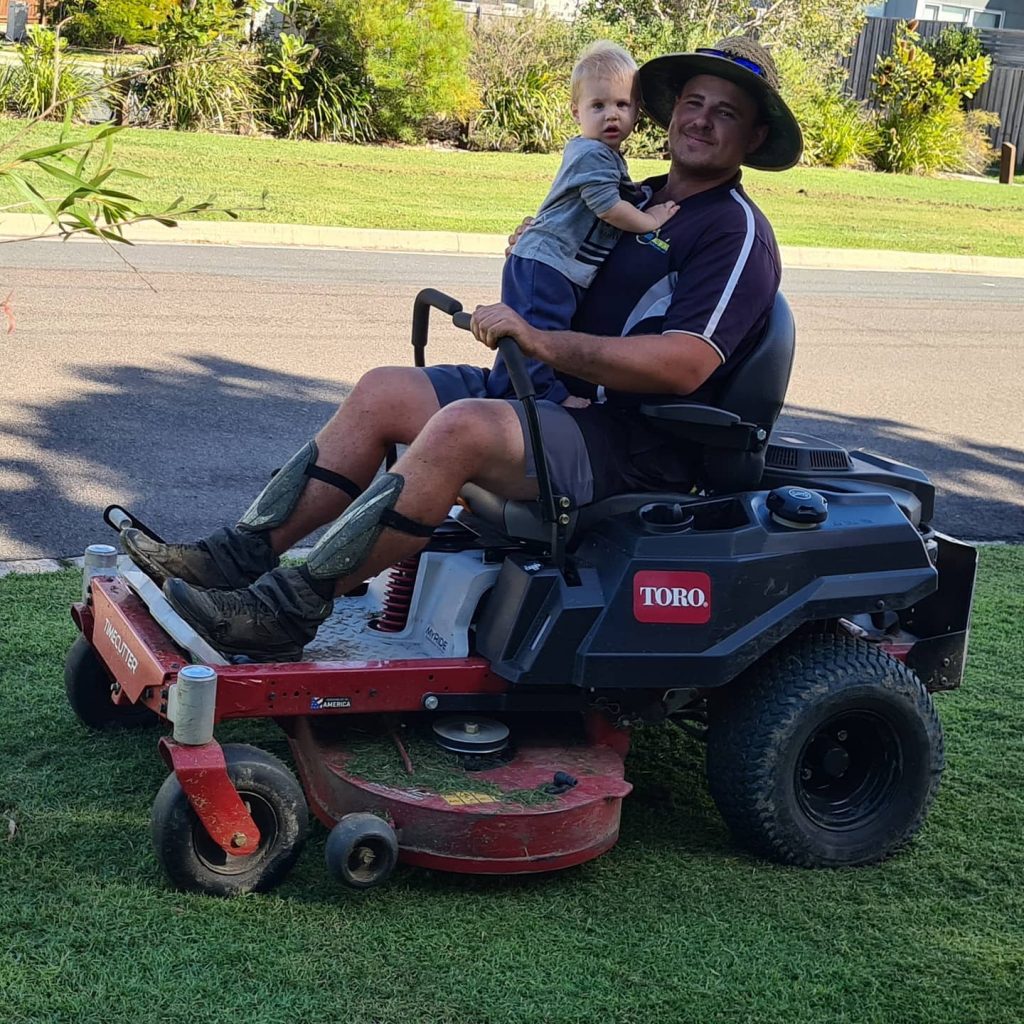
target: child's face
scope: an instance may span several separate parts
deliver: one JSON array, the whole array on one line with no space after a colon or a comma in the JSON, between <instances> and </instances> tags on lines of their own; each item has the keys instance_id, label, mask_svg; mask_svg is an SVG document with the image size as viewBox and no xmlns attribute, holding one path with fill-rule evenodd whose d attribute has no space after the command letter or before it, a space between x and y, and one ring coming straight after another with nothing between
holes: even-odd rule
<instances>
[{"instance_id":1,"label":"child's face","mask_svg":"<svg viewBox=\"0 0 1024 1024\"><path fill-rule=\"evenodd\" d=\"M572 116L579 126L583 137L601 141L617 151L633 129L638 115L638 106L634 76L613 78L603 77L587 77L581 82L578 99L572 106Z\"/></svg>"}]
</instances>

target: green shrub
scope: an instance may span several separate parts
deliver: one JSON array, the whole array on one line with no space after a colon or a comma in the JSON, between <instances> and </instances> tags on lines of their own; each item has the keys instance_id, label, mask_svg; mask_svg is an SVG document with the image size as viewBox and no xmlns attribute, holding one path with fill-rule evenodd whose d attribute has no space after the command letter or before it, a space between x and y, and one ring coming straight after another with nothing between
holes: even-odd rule
<instances>
[{"instance_id":1,"label":"green shrub","mask_svg":"<svg viewBox=\"0 0 1024 1024\"><path fill-rule=\"evenodd\" d=\"M263 118L274 133L289 138L359 142L371 141L374 137L373 106L368 92L355 81L356 72L345 58L329 48L323 49L297 35L282 33L278 39L265 41L261 48L261 62L258 79Z\"/></svg>"},{"instance_id":2,"label":"green shrub","mask_svg":"<svg viewBox=\"0 0 1024 1024\"><path fill-rule=\"evenodd\" d=\"M182 130L243 131L253 128L256 93L254 54L238 45L242 30L241 15L221 0L198 0L193 7L175 8L158 30L158 50L146 58L143 75L134 79L128 89L137 96L141 122Z\"/></svg>"},{"instance_id":3,"label":"green shrub","mask_svg":"<svg viewBox=\"0 0 1024 1024\"><path fill-rule=\"evenodd\" d=\"M525 15L520 17L478 23L474 35L470 72L480 94L480 108L469 123L469 142L476 148L510 151L547 152L560 149L576 130L570 110L569 78L575 55L576 39L571 25L548 17Z\"/></svg>"},{"instance_id":4,"label":"green shrub","mask_svg":"<svg viewBox=\"0 0 1024 1024\"><path fill-rule=\"evenodd\" d=\"M470 58L471 42L465 17L450 0L344 0L350 7L355 36L365 58L366 74L373 87L377 108L376 114L382 132L389 137L406 141L422 139L424 121L435 116L466 118L476 106L477 97L467 71Z\"/></svg>"},{"instance_id":5,"label":"green shrub","mask_svg":"<svg viewBox=\"0 0 1024 1024\"><path fill-rule=\"evenodd\" d=\"M546 153L560 148L573 135L573 123L569 115L569 96L564 84L549 69L533 66L506 80L492 83L484 97L484 104L473 123L470 137L475 145L484 149Z\"/></svg>"},{"instance_id":6,"label":"green shrub","mask_svg":"<svg viewBox=\"0 0 1024 1024\"><path fill-rule=\"evenodd\" d=\"M808 161L819 165L838 168L851 166L860 167L868 166L880 143L879 133L873 119L861 103L834 92L824 92L821 97L814 116L805 133L805 141L814 159Z\"/></svg>"},{"instance_id":7,"label":"green shrub","mask_svg":"<svg viewBox=\"0 0 1024 1024\"><path fill-rule=\"evenodd\" d=\"M976 170L978 161L984 159L985 145L981 140L991 119L967 116L962 104L986 81L991 70L991 59L986 56L955 56L964 53L964 46L954 42L932 48L947 62L940 64L909 25L903 24L897 33L892 54L879 58L873 77L873 97L882 109L878 122L880 143L875 160L880 169L902 173L933 173L940 170L963 171Z\"/></svg>"},{"instance_id":8,"label":"green shrub","mask_svg":"<svg viewBox=\"0 0 1024 1024\"><path fill-rule=\"evenodd\" d=\"M980 35L976 30L961 26L950 26L937 35L920 42L921 48L932 57L938 67L943 68L957 64L969 64L986 55L985 54Z\"/></svg>"},{"instance_id":9,"label":"green shrub","mask_svg":"<svg viewBox=\"0 0 1024 1024\"><path fill-rule=\"evenodd\" d=\"M72 18L66 27L65 32L71 42L84 46L101 47L114 47L126 44L155 43L156 31L178 5L177 0L86 0L82 7Z\"/></svg>"},{"instance_id":10,"label":"green shrub","mask_svg":"<svg viewBox=\"0 0 1024 1024\"><path fill-rule=\"evenodd\" d=\"M28 27L28 41L18 47L20 62L13 70L8 81L8 102L20 114L31 117L45 116L62 121L68 111L76 118L89 103L90 79L81 71L80 67L65 54L66 40L57 36L52 30L36 25Z\"/></svg>"}]
</instances>

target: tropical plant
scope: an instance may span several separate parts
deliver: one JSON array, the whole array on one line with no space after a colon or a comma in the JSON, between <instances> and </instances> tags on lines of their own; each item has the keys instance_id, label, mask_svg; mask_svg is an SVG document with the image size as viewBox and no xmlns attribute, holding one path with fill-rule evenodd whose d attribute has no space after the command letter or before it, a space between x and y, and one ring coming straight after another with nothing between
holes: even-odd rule
<instances>
[{"instance_id":1,"label":"tropical plant","mask_svg":"<svg viewBox=\"0 0 1024 1024\"><path fill-rule=\"evenodd\" d=\"M874 120L862 104L837 92L827 91L822 94L813 114L803 125L806 150L810 153L809 162L828 167L870 167L870 162L880 143L879 132Z\"/></svg>"},{"instance_id":2,"label":"tropical plant","mask_svg":"<svg viewBox=\"0 0 1024 1024\"><path fill-rule=\"evenodd\" d=\"M881 109L878 125L881 140L875 159L880 169L904 173L933 173L939 170L973 170L985 147L981 140L991 120L968 117L962 106L987 79L991 70L991 59L983 55L957 57L942 64L922 45L913 23L905 23L897 30L892 53L879 59L872 78L874 99ZM936 47L937 52L945 54L945 47Z\"/></svg>"},{"instance_id":3,"label":"tropical plant","mask_svg":"<svg viewBox=\"0 0 1024 1024\"><path fill-rule=\"evenodd\" d=\"M478 113L471 127L471 139L479 148L544 153L560 148L572 134L572 122L569 116L569 96L564 81L560 81L550 70L537 66L528 68L503 82L493 82L484 95L484 106Z\"/></svg>"},{"instance_id":4,"label":"tropical plant","mask_svg":"<svg viewBox=\"0 0 1024 1024\"><path fill-rule=\"evenodd\" d=\"M868 167L878 144L878 135L872 114L860 103L842 94L842 79L845 73L839 68L828 70L793 47L778 47L774 54L781 81L781 90L802 129L804 141L803 162L812 165L839 167L847 166Z\"/></svg>"},{"instance_id":5,"label":"tropical plant","mask_svg":"<svg viewBox=\"0 0 1024 1024\"><path fill-rule=\"evenodd\" d=\"M569 75L577 51L573 26L542 16L524 15L515 19L498 19L478 24L475 30L470 72L480 94L480 107L469 122L469 142L477 148L529 152L547 152L560 148L575 131L570 112Z\"/></svg>"},{"instance_id":6,"label":"tropical plant","mask_svg":"<svg viewBox=\"0 0 1024 1024\"><path fill-rule=\"evenodd\" d=\"M20 64L15 66L7 83L7 100L18 113L31 117L64 118L67 113L74 117L89 105L89 80L78 65L65 55L66 41L53 30L33 24L28 30L28 40L18 48Z\"/></svg>"},{"instance_id":7,"label":"tropical plant","mask_svg":"<svg viewBox=\"0 0 1024 1024\"><path fill-rule=\"evenodd\" d=\"M177 225L174 218L214 210L213 199L187 206L181 198L159 211L143 211L137 198L110 185L110 178L141 178L145 176L117 167L113 160L114 135L121 129L112 125L101 127L83 136L71 137L71 115L66 115L58 140L52 144L4 157L38 118L0 149L0 180L8 181L22 197L22 201L2 208L2 212L29 210L42 215L62 238L83 232L114 242L127 242L123 229L135 222L154 221L169 227ZM224 210L232 219L238 216L232 211Z\"/></svg>"},{"instance_id":8,"label":"tropical plant","mask_svg":"<svg viewBox=\"0 0 1024 1024\"><path fill-rule=\"evenodd\" d=\"M220 0L197 0L192 6L175 9L157 31L158 50L146 58L142 74L132 76L129 89L137 94L140 110L145 110L148 123L180 130L206 130L239 131L250 130L254 123L256 58L254 54L238 44L243 31L242 14Z\"/></svg>"},{"instance_id":9,"label":"tropical plant","mask_svg":"<svg viewBox=\"0 0 1024 1024\"><path fill-rule=\"evenodd\" d=\"M257 77L263 119L276 134L291 138L305 138L368 143L377 137L373 96L363 68L354 55L354 42L347 26L322 21L315 10L303 3L293 2L281 8L291 31L282 32L278 38L263 38L260 43L260 66Z\"/></svg>"}]
</instances>

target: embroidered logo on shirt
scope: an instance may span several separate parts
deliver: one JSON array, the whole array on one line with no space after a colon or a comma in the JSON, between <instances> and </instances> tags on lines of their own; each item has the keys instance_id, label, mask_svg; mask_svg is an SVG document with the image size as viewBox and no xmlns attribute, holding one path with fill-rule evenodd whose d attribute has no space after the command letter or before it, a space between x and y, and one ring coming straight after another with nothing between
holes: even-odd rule
<instances>
[{"instance_id":1,"label":"embroidered logo on shirt","mask_svg":"<svg viewBox=\"0 0 1024 1024\"><path fill-rule=\"evenodd\" d=\"M668 240L660 238L660 228L658 231L648 232L636 236L638 242L642 244L649 245L664 253L669 250L670 244Z\"/></svg>"}]
</instances>

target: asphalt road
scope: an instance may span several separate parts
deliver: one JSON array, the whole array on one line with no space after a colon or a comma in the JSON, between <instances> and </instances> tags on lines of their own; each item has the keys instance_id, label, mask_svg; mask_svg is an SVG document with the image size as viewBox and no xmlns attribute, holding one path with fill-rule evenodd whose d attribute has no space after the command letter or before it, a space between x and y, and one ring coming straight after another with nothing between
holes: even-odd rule
<instances>
[{"instance_id":1,"label":"asphalt road","mask_svg":"<svg viewBox=\"0 0 1024 1024\"><path fill-rule=\"evenodd\" d=\"M317 429L362 373L377 364L410 362L409 325L412 298L423 285L441 287L471 306L496 299L500 265L496 259L288 249L156 246L113 251L99 244L36 242L1 247L0 298L10 290L18 329L0 337L0 559L69 556L110 535L99 519L102 508L113 500L128 506L168 537L191 537L238 516L269 474ZM798 317L798 354L783 425L852 446L868 446L926 470L940 489L936 525L962 538L1024 540L1024 282L1015 279L892 273L791 271L783 284ZM438 318L428 351L431 362L487 362L483 348Z\"/></svg>"}]
</instances>

